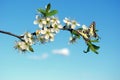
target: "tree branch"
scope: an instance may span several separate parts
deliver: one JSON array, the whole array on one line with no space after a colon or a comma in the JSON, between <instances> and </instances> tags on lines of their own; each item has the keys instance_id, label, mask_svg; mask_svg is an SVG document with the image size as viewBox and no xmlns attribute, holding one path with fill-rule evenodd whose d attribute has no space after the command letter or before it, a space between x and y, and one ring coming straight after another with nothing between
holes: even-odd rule
<instances>
[{"instance_id":1,"label":"tree branch","mask_svg":"<svg viewBox=\"0 0 120 80\"><path fill-rule=\"evenodd\" d=\"M17 38L21 40L22 42L23 40L23 38L22 40L23 36L21 36L14 34L13 33L1 30L0 29L0 33L9 35Z\"/></svg>"},{"instance_id":2,"label":"tree branch","mask_svg":"<svg viewBox=\"0 0 120 80\"><path fill-rule=\"evenodd\" d=\"M21 36L14 34L13 33L1 30L0 29L0 33L9 35L17 38L21 40L22 41L24 41L23 37L25 36ZM79 34L78 30L77 30L66 28L66 26L62 26L64 27L59 29L64 31L65 30L70 32L70 34L73 30L74 31L78 34L80 35L82 34ZM36 35L36 32L34 32L30 34L35 35ZM54 27L49 27L52 28Z\"/></svg>"}]
</instances>

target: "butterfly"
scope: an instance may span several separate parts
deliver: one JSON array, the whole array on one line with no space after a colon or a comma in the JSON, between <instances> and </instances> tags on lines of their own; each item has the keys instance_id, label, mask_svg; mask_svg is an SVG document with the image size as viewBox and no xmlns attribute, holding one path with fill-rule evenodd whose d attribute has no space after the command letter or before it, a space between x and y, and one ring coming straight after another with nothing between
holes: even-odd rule
<instances>
[{"instance_id":1,"label":"butterfly","mask_svg":"<svg viewBox=\"0 0 120 80\"><path fill-rule=\"evenodd\" d=\"M96 23L93 21L89 27L90 28L83 29L83 28L80 30L78 30L79 34L86 40L89 40L89 38L94 37L96 38L97 37L96 30L95 25L96 27Z\"/></svg>"},{"instance_id":2,"label":"butterfly","mask_svg":"<svg viewBox=\"0 0 120 80\"><path fill-rule=\"evenodd\" d=\"M96 38L97 37L96 30L96 23L93 21L90 26L89 29L89 33L91 36Z\"/></svg>"}]
</instances>

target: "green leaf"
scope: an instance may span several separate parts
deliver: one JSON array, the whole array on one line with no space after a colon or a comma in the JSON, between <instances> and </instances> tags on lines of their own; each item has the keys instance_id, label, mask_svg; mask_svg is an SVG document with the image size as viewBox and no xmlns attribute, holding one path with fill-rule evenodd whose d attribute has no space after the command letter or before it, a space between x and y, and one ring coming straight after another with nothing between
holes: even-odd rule
<instances>
[{"instance_id":1,"label":"green leaf","mask_svg":"<svg viewBox=\"0 0 120 80\"><path fill-rule=\"evenodd\" d=\"M97 54L98 54L97 50L101 47L95 45L90 42L87 42L88 46L91 50L92 51Z\"/></svg>"},{"instance_id":2,"label":"green leaf","mask_svg":"<svg viewBox=\"0 0 120 80\"><path fill-rule=\"evenodd\" d=\"M90 49L88 45L86 52L85 50L82 52L87 53L91 50Z\"/></svg>"},{"instance_id":3,"label":"green leaf","mask_svg":"<svg viewBox=\"0 0 120 80\"><path fill-rule=\"evenodd\" d=\"M58 11L57 10L53 10L46 14L47 15L47 17L52 16L58 13Z\"/></svg>"},{"instance_id":4,"label":"green leaf","mask_svg":"<svg viewBox=\"0 0 120 80\"><path fill-rule=\"evenodd\" d=\"M79 28L76 30L83 30L83 28Z\"/></svg>"},{"instance_id":5,"label":"green leaf","mask_svg":"<svg viewBox=\"0 0 120 80\"><path fill-rule=\"evenodd\" d=\"M29 50L32 52L34 52L33 48L30 46L29 45Z\"/></svg>"},{"instance_id":6,"label":"green leaf","mask_svg":"<svg viewBox=\"0 0 120 80\"><path fill-rule=\"evenodd\" d=\"M100 47L93 44L92 45L97 51Z\"/></svg>"},{"instance_id":7,"label":"green leaf","mask_svg":"<svg viewBox=\"0 0 120 80\"><path fill-rule=\"evenodd\" d=\"M47 6L46 10L47 14L50 10L51 6L50 2Z\"/></svg>"},{"instance_id":8,"label":"green leaf","mask_svg":"<svg viewBox=\"0 0 120 80\"><path fill-rule=\"evenodd\" d=\"M72 32L72 35L75 35L75 37L80 39L80 36L76 30L72 30L71 34Z\"/></svg>"},{"instance_id":9,"label":"green leaf","mask_svg":"<svg viewBox=\"0 0 120 80\"><path fill-rule=\"evenodd\" d=\"M36 10L45 16L46 15L46 11L44 9L40 8Z\"/></svg>"},{"instance_id":10,"label":"green leaf","mask_svg":"<svg viewBox=\"0 0 120 80\"><path fill-rule=\"evenodd\" d=\"M76 30L72 30L72 32L71 32L73 35L80 36L78 32Z\"/></svg>"},{"instance_id":11,"label":"green leaf","mask_svg":"<svg viewBox=\"0 0 120 80\"><path fill-rule=\"evenodd\" d=\"M99 42L99 39L94 39L96 40L89 40L92 42Z\"/></svg>"}]
</instances>

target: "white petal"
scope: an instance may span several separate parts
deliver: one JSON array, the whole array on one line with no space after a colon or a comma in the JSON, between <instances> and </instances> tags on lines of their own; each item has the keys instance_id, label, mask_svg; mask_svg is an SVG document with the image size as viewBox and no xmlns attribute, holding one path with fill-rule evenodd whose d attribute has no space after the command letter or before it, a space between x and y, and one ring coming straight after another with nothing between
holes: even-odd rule
<instances>
[{"instance_id":1,"label":"white petal","mask_svg":"<svg viewBox=\"0 0 120 80\"><path fill-rule=\"evenodd\" d=\"M65 19L65 20L69 20L66 16Z\"/></svg>"},{"instance_id":2,"label":"white petal","mask_svg":"<svg viewBox=\"0 0 120 80\"><path fill-rule=\"evenodd\" d=\"M54 41L54 38L50 38L50 41Z\"/></svg>"},{"instance_id":3,"label":"white petal","mask_svg":"<svg viewBox=\"0 0 120 80\"><path fill-rule=\"evenodd\" d=\"M36 35L39 35L41 31L42 30L36 30Z\"/></svg>"},{"instance_id":4,"label":"white petal","mask_svg":"<svg viewBox=\"0 0 120 80\"><path fill-rule=\"evenodd\" d=\"M36 15L36 19L40 18L39 17L39 15Z\"/></svg>"},{"instance_id":5,"label":"white petal","mask_svg":"<svg viewBox=\"0 0 120 80\"><path fill-rule=\"evenodd\" d=\"M57 20L57 23L60 24L60 22L61 21Z\"/></svg>"},{"instance_id":6,"label":"white petal","mask_svg":"<svg viewBox=\"0 0 120 80\"><path fill-rule=\"evenodd\" d=\"M39 28L42 28L44 26L41 24L39 24Z\"/></svg>"},{"instance_id":7,"label":"white petal","mask_svg":"<svg viewBox=\"0 0 120 80\"><path fill-rule=\"evenodd\" d=\"M63 22L66 23L67 22L64 18Z\"/></svg>"},{"instance_id":8,"label":"white petal","mask_svg":"<svg viewBox=\"0 0 120 80\"><path fill-rule=\"evenodd\" d=\"M69 40L71 41L73 38L74 37L70 37Z\"/></svg>"},{"instance_id":9,"label":"white petal","mask_svg":"<svg viewBox=\"0 0 120 80\"><path fill-rule=\"evenodd\" d=\"M50 21L50 18L48 17L45 19L48 21Z\"/></svg>"},{"instance_id":10,"label":"white petal","mask_svg":"<svg viewBox=\"0 0 120 80\"><path fill-rule=\"evenodd\" d=\"M37 23L38 25L38 20L36 20L32 23L36 25Z\"/></svg>"},{"instance_id":11,"label":"white petal","mask_svg":"<svg viewBox=\"0 0 120 80\"><path fill-rule=\"evenodd\" d=\"M52 32L56 31L54 29L50 29L51 33Z\"/></svg>"},{"instance_id":12,"label":"white petal","mask_svg":"<svg viewBox=\"0 0 120 80\"><path fill-rule=\"evenodd\" d=\"M29 38L29 42L31 46L33 43L34 43L32 39Z\"/></svg>"},{"instance_id":13,"label":"white petal","mask_svg":"<svg viewBox=\"0 0 120 80\"><path fill-rule=\"evenodd\" d=\"M45 34L47 32L45 30L41 30L41 34Z\"/></svg>"},{"instance_id":14,"label":"white petal","mask_svg":"<svg viewBox=\"0 0 120 80\"><path fill-rule=\"evenodd\" d=\"M31 33L27 33L28 37L31 38L32 36L32 34Z\"/></svg>"},{"instance_id":15,"label":"white petal","mask_svg":"<svg viewBox=\"0 0 120 80\"><path fill-rule=\"evenodd\" d=\"M60 33L59 32L58 28L57 30L55 30L56 33Z\"/></svg>"},{"instance_id":16,"label":"white petal","mask_svg":"<svg viewBox=\"0 0 120 80\"><path fill-rule=\"evenodd\" d=\"M50 37L52 37L53 39L54 36L55 35L51 33L50 35L49 33Z\"/></svg>"},{"instance_id":17,"label":"white petal","mask_svg":"<svg viewBox=\"0 0 120 80\"><path fill-rule=\"evenodd\" d=\"M27 49L29 47L23 42L21 42L21 46L20 44L21 49Z\"/></svg>"},{"instance_id":18,"label":"white petal","mask_svg":"<svg viewBox=\"0 0 120 80\"><path fill-rule=\"evenodd\" d=\"M75 25L71 25L71 28L74 29L77 27Z\"/></svg>"},{"instance_id":19,"label":"white petal","mask_svg":"<svg viewBox=\"0 0 120 80\"><path fill-rule=\"evenodd\" d=\"M49 35L45 35L45 39L49 39Z\"/></svg>"},{"instance_id":20,"label":"white petal","mask_svg":"<svg viewBox=\"0 0 120 80\"><path fill-rule=\"evenodd\" d=\"M70 20L69 19L65 17L66 18L62 21L65 23L66 23Z\"/></svg>"},{"instance_id":21,"label":"white petal","mask_svg":"<svg viewBox=\"0 0 120 80\"><path fill-rule=\"evenodd\" d=\"M48 30L45 26L44 29L45 32L48 31Z\"/></svg>"},{"instance_id":22,"label":"white petal","mask_svg":"<svg viewBox=\"0 0 120 80\"><path fill-rule=\"evenodd\" d=\"M61 30L62 26L63 25L58 25L58 29L59 27Z\"/></svg>"},{"instance_id":23,"label":"white petal","mask_svg":"<svg viewBox=\"0 0 120 80\"><path fill-rule=\"evenodd\" d=\"M46 24L45 25L47 24L45 20L42 20L42 24Z\"/></svg>"},{"instance_id":24,"label":"white petal","mask_svg":"<svg viewBox=\"0 0 120 80\"><path fill-rule=\"evenodd\" d=\"M29 41L28 38L24 38L25 42L28 42Z\"/></svg>"}]
</instances>

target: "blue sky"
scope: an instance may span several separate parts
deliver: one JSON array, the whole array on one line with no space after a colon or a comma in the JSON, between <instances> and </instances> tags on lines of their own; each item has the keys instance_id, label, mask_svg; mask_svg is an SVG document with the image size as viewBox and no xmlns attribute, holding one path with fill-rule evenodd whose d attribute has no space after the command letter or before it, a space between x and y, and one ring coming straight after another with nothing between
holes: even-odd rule
<instances>
[{"instance_id":1,"label":"blue sky","mask_svg":"<svg viewBox=\"0 0 120 80\"><path fill-rule=\"evenodd\" d=\"M14 42L19 39L17 39L8 35L0 34L0 80L120 80L120 75L119 77L120 71L120 56L119 51L120 47L119 43L120 39L119 35L120 27L120 1L118 0L0 0L0 29L3 30L9 31L19 35L23 34L26 31L32 32L36 30L38 27L33 24L34 19L35 21L36 9L43 7L48 3L51 2L53 10L54 9L56 9L60 12L56 15L60 18L60 20L64 19L64 17L69 17L77 20L81 25L83 24L90 25L91 21L96 21L96 26L99 31L100 32L98 32L101 38L99 45L100 45L99 55L97 55L91 52L87 54L84 54L83 51L86 47L84 43L84 41L80 40L75 44L71 45L68 45L68 40L70 35L68 32L62 31L56 35L55 40L54 42L43 45L37 45L33 46L35 50L34 54L32 53L21 54L13 48L14 44ZM56 55L52 53L56 50L64 50L64 49L68 51L69 55L67 56Z\"/></svg>"}]
</instances>

